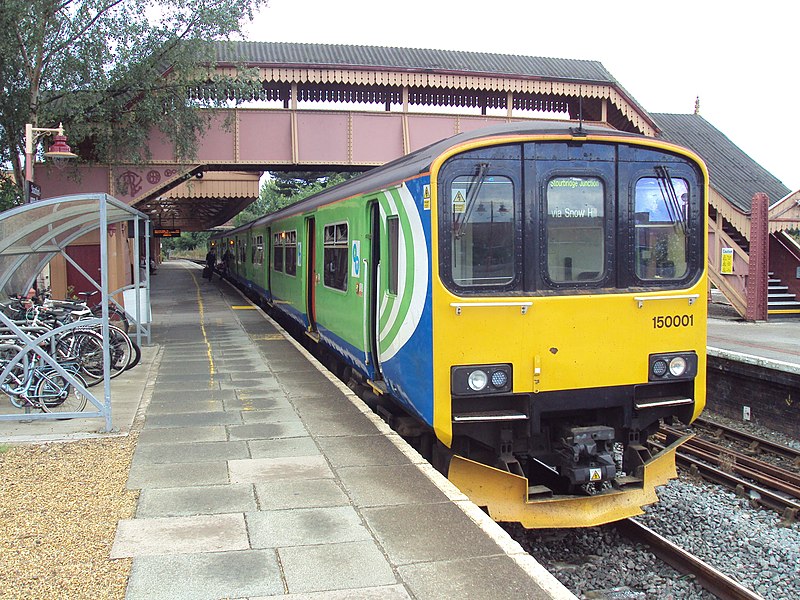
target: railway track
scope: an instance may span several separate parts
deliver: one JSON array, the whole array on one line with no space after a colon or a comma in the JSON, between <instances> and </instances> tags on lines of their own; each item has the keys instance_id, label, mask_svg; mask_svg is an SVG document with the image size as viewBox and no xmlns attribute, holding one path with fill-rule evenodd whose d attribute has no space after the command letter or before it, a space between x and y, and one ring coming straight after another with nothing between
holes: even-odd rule
<instances>
[{"instance_id":1,"label":"railway track","mask_svg":"<svg viewBox=\"0 0 800 600\"><path fill-rule=\"evenodd\" d=\"M769 453L789 461L795 466L800 467L800 450L795 449L733 428L710 421L700 417L692 425L701 428L717 439L726 439L742 445L746 448L746 452L754 455Z\"/></svg>"},{"instance_id":2,"label":"railway track","mask_svg":"<svg viewBox=\"0 0 800 600\"><path fill-rule=\"evenodd\" d=\"M625 519L615 524L620 533L628 539L645 546L660 559L682 573L694 576L700 585L721 600L764 600L761 596L746 588L731 578L685 550L676 545L647 527L632 519Z\"/></svg>"},{"instance_id":3,"label":"railway track","mask_svg":"<svg viewBox=\"0 0 800 600\"><path fill-rule=\"evenodd\" d=\"M746 496L753 502L781 513L786 520L796 520L800 514L800 475L796 473L757 459L752 456L699 437L694 437L681 447L676 454L678 464L710 481L729 487ZM654 443L660 448L662 440L665 446L670 440L685 433L669 426L663 426L660 431L659 440ZM781 451L785 450L790 454L793 450L762 439L751 440L741 432L736 432L740 439L744 439L750 448L756 443L762 444L762 449L768 446L778 446Z\"/></svg>"}]
</instances>

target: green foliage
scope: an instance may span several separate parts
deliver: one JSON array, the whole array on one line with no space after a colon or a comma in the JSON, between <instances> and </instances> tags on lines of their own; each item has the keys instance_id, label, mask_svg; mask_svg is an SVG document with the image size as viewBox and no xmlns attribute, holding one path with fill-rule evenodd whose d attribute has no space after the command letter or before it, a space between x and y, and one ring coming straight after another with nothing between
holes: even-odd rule
<instances>
[{"instance_id":1,"label":"green foliage","mask_svg":"<svg viewBox=\"0 0 800 600\"><path fill-rule=\"evenodd\" d=\"M191 158L197 136L204 131L209 114L196 108L228 105L230 98L250 98L257 83L252 72L242 69L234 76L218 76L212 69L217 41L229 38L267 0L0 0L0 74L5 88L0 98L0 161L11 163L18 186L22 184L25 123L32 123L36 127L54 127L63 121L72 148L84 160L113 161L137 161L146 159L146 141L155 127L176 145L178 159Z\"/></svg>"},{"instance_id":2,"label":"green foliage","mask_svg":"<svg viewBox=\"0 0 800 600\"><path fill-rule=\"evenodd\" d=\"M0 176L0 212L1 212L22 204L23 199L19 188L15 185L13 181L4 177Z\"/></svg>"},{"instance_id":3,"label":"green foliage","mask_svg":"<svg viewBox=\"0 0 800 600\"><path fill-rule=\"evenodd\" d=\"M163 238L161 243L163 251L175 250L179 252L190 251L198 249L205 249L211 236L210 232L182 232L180 237L176 238Z\"/></svg>"},{"instance_id":4,"label":"green foliage","mask_svg":"<svg viewBox=\"0 0 800 600\"><path fill-rule=\"evenodd\" d=\"M259 199L235 217L234 225L239 226L271 213L347 180L358 174L330 172L323 173L309 172L292 172L290 173L270 173L270 178L261 187Z\"/></svg>"}]
</instances>

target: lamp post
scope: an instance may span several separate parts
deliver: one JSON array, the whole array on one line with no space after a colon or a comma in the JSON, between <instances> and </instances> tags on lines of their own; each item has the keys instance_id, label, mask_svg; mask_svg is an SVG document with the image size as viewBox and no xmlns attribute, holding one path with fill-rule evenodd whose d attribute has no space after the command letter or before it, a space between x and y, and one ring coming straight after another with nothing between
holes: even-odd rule
<instances>
[{"instance_id":1,"label":"lamp post","mask_svg":"<svg viewBox=\"0 0 800 600\"><path fill-rule=\"evenodd\" d=\"M60 123L58 128L38 128L29 123L25 127L25 176L24 197L25 203L30 202L30 187L33 183L33 165L35 158L34 153L36 145L40 137L47 135L54 134L54 140L48 151L44 153L45 157L52 158L59 160L65 160L77 158L77 155L71 152L71 148L67 145L63 125Z\"/></svg>"}]
</instances>

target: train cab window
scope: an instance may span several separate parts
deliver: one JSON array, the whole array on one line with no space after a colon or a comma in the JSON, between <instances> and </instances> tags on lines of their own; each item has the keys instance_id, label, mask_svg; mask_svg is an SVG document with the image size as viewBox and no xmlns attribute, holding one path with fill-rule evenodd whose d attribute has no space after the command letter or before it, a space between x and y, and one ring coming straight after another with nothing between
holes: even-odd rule
<instances>
[{"instance_id":1,"label":"train cab window","mask_svg":"<svg viewBox=\"0 0 800 600\"><path fill-rule=\"evenodd\" d=\"M279 272L283 272L284 268L284 252L283 237L282 233L275 233L273 236L273 269Z\"/></svg>"},{"instance_id":2,"label":"train cab window","mask_svg":"<svg viewBox=\"0 0 800 600\"><path fill-rule=\"evenodd\" d=\"M325 286L343 291L347 291L347 277L349 265L348 257L349 249L348 227L347 222L324 226L324 249L323 253L324 267L324 274L323 281Z\"/></svg>"},{"instance_id":3,"label":"train cab window","mask_svg":"<svg viewBox=\"0 0 800 600\"><path fill-rule=\"evenodd\" d=\"M451 182L449 193L452 229L451 244L451 275L454 283L460 287L497 287L512 283L516 278L514 244L515 216L514 185L510 178L503 176L495 176L479 173L475 176L458 176Z\"/></svg>"},{"instance_id":4,"label":"train cab window","mask_svg":"<svg viewBox=\"0 0 800 600\"><path fill-rule=\"evenodd\" d=\"M289 275L296 275L297 263L297 247L296 230L286 232L286 236L284 239L284 250L285 254L284 259L285 272Z\"/></svg>"},{"instance_id":5,"label":"train cab window","mask_svg":"<svg viewBox=\"0 0 800 600\"><path fill-rule=\"evenodd\" d=\"M689 190L687 181L683 179L660 176L642 178L637 181L635 189L635 273L640 280L679 280L685 277L689 268L687 250L689 244L688 209Z\"/></svg>"},{"instance_id":6,"label":"train cab window","mask_svg":"<svg viewBox=\"0 0 800 600\"><path fill-rule=\"evenodd\" d=\"M547 182L545 214L547 273L548 279L555 284L599 281L605 276L605 194L602 180L595 177L554 177Z\"/></svg>"}]
</instances>

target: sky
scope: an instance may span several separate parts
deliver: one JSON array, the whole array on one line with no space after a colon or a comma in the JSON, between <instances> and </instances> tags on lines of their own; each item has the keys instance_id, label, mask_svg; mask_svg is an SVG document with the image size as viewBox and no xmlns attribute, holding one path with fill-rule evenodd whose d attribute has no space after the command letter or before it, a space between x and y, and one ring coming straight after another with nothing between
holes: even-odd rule
<instances>
[{"instance_id":1,"label":"sky","mask_svg":"<svg viewBox=\"0 0 800 600\"><path fill-rule=\"evenodd\" d=\"M792 190L800 189L800 141L793 138L795 111L800 105L800 47L797 30L800 15L800 2L765 0L756 3L739 0L625 0L544 2L540 0L408 0L386 3L369 0L272 0L245 29L247 41L259 41L363 45L471 51L599 61L641 106L651 113L693 113L698 96L700 115Z\"/></svg>"}]
</instances>

